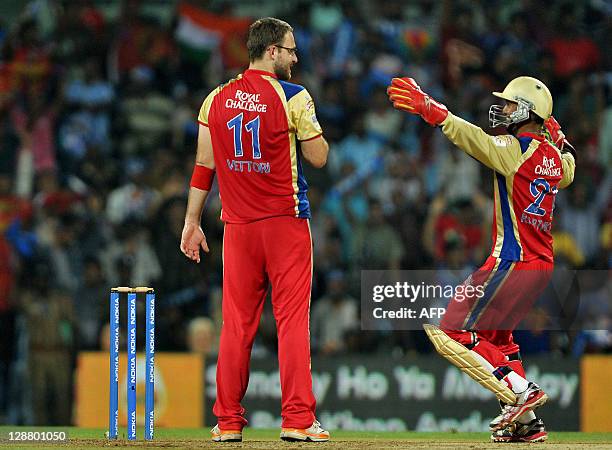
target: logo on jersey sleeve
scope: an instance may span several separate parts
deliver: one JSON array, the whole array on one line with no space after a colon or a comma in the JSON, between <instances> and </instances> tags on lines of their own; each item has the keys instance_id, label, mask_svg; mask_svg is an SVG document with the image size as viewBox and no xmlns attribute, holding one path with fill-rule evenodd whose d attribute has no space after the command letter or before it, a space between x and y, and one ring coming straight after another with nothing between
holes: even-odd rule
<instances>
[{"instance_id":1,"label":"logo on jersey sleeve","mask_svg":"<svg viewBox=\"0 0 612 450\"><path fill-rule=\"evenodd\" d=\"M305 109L308 114L312 114L310 119L313 124L318 124L318 120L315 111L314 101L312 99L308 99L308 100L305 105Z\"/></svg>"},{"instance_id":2,"label":"logo on jersey sleeve","mask_svg":"<svg viewBox=\"0 0 612 450\"><path fill-rule=\"evenodd\" d=\"M541 164L537 165L535 168L535 174L540 175L551 176L556 177L561 176L561 168L556 166L556 162L553 157L549 158L543 155L543 160Z\"/></svg>"},{"instance_id":3,"label":"logo on jersey sleeve","mask_svg":"<svg viewBox=\"0 0 612 450\"><path fill-rule=\"evenodd\" d=\"M492 136L492 140L494 144L498 147L510 147L513 143L513 139L511 136L507 135L501 135L497 136Z\"/></svg>"}]
</instances>

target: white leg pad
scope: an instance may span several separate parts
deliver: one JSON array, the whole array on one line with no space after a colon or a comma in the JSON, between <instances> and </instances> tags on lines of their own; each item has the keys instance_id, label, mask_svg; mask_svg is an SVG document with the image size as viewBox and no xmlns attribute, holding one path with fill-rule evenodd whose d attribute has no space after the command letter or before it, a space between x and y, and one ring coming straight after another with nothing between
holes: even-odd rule
<instances>
[{"instance_id":1,"label":"white leg pad","mask_svg":"<svg viewBox=\"0 0 612 450\"><path fill-rule=\"evenodd\" d=\"M461 344L449 337L446 333L436 326L424 323L423 327L438 353L462 371L468 375L482 386L494 393L499 400L511 405L515 404L517 400L516 395L506 384L499 380L488 370L483 366L479 358L471 351Z\"/></svg>"}]
</instances>

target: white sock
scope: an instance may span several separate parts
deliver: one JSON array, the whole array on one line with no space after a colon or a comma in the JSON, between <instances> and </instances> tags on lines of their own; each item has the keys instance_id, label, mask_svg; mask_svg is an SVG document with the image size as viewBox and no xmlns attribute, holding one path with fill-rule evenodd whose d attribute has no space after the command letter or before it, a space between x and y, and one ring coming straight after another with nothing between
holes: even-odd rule
<instances>
[{"instance_id":1,"label":"white sock","mask_svg":"<svg viewBox=\"0 0 612 450\"><path fill-rule=\"evenodd\" d=\"M507 378L511 385L512 391L517 394L522 393L527 390L528 386L528 381L512 370L505 378Z\"/></svg>"},{"instance_id":2,"label":"white sock","mask_svg":"<svg viewBox=\"0 0 612 450\"><path fill-rule=\"evenodd\" d=\"M516 394L519 394L527 390L529 382L524 378L519 375L514 371L510 371L505 378L509 381L512 387L512 391ZM491 372L495 371L495 367L488 362L483 356L472 350L471 349L472 354L478 359L485 368Z\"/></svg>"},{"instance_id":3,"label":"white sock","mask_svg":"<svg viewBox=\"0 0 612 450\"><path fill-rule=\"evenodd\" d=\"M522 424L527 424L531 422L532 420L536 419L536 416L533 410L529 410L521 415L518 419L518 421Z\"/></svg>"}]
</instances>

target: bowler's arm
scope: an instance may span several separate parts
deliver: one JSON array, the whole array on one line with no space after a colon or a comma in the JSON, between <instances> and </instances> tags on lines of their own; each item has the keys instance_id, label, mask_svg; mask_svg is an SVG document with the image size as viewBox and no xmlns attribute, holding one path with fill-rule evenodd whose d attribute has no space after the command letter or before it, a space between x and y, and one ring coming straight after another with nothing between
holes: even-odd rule
<instances>
[{"instance_id":1,"label":"bowler's arm","mask_svg":"<svg viewBox=\"0 0 612 450\"><path fill-rule=\"evenodd\" d=\"M202 166L214 171L215 167L211 135L208 127L200 124L199 129L196 158L195 164ZM201 189L191 186L189 190L186 216L185 221L200 224L202 214L205 202L210 191Z\"/></svg>"},{"instance_id":2,"label":"bowler's arm","mask_svg":"<svg viewBox=\"0 0 612 450\"><path fill-rule=\"evenodd\" d=\"M305 160L315 168L321 168L326 164L329 150L329 146L323 135L323 131L317 117L314 102L307 90L303 89L289 100L287 105L289 109L290 120L296 131L296 138L300 143L301 153Z\"/></svg>"},{"instance_id":3,"label":"bowler's arm","mask_svg":"<svg viewBox=\"0 0 612 450\"><path fill-rule=\"evenodd\" d=\"M200 124L199 129L197 149L194 173L189 191L184 227L182 233L180 247L181 251L190 259L199 263L200 261L200 248L205 252L210 251L203 231L201 227L201 218L205 203L209 193L215 168L212 143L209 127ZM208 186L208 189L202 188L202 186Z\"/></svg>"},{"instance_id":4,"label":"bowler's arm","mask_svg":"<svg viewBox=\"0 0 612 450\"><path fill-rule=\"evenodd\" d=\"M323 136L321 135L309 140L301 141L300 144L303 158L315 168L322 168L326 164L329 151L329 145Z\"/></svg>"}]
</instances>

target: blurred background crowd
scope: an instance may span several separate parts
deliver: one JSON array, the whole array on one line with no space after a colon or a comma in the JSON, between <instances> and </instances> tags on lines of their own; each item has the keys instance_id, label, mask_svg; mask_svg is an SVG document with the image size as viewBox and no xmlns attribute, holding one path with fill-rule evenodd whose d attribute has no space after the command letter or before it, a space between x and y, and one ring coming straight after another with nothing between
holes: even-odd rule
<instances>
[{"instance_id":1,"label":"blurred background crowd","mask_svg":"<svg viewBox=\"0 0 612 450\"><path fill-rule=\"evenodd\" d=\"M494 98L489 94L522 73L541 78L550 88L555 100L554 113L579 154L575 183L557 196L554 230L557 266L608 271L611 263L612 66L609 37L612 33L612 9L609 2L593 0L542 3L534 0L494 1L263 1L190 1L189 5L163 1L32 0L12 9L4 4L0 30L0 423L68 423L76 352L107 347L108 293L111 285L154 286L157 292L157 343L160 351L195 351L214 355L220 324L222 227L218 195L211 195L202 224L211 250L198 265L189 262L178 250L195 151L198 109L209 90L246 68L245 31L252 19L271 14L292 23L299 51L293 81L305 85L315 99L318 116L330 145L329 163L323 170L307 170L315 255L312 319L312 352L323 355L356 352L429 352L429 346L418 332L364 332L359 330L360 269L449 269L459 283L486 258L491 246L492 178L490 171L452 147L440 132L417 119L392 110L384 90L392 75L409 75L456 114L488 130L487 110ZM570 333L533 330L524 332L523 352L553 352L570 355L611 350L611 283L606 274L590 284L592 302L578 309L588 331ZM253 356L275 354L274 316L265 313ZM53 416L46 412L49 401L57 406Z\"/></svg>"}]
</instances>

